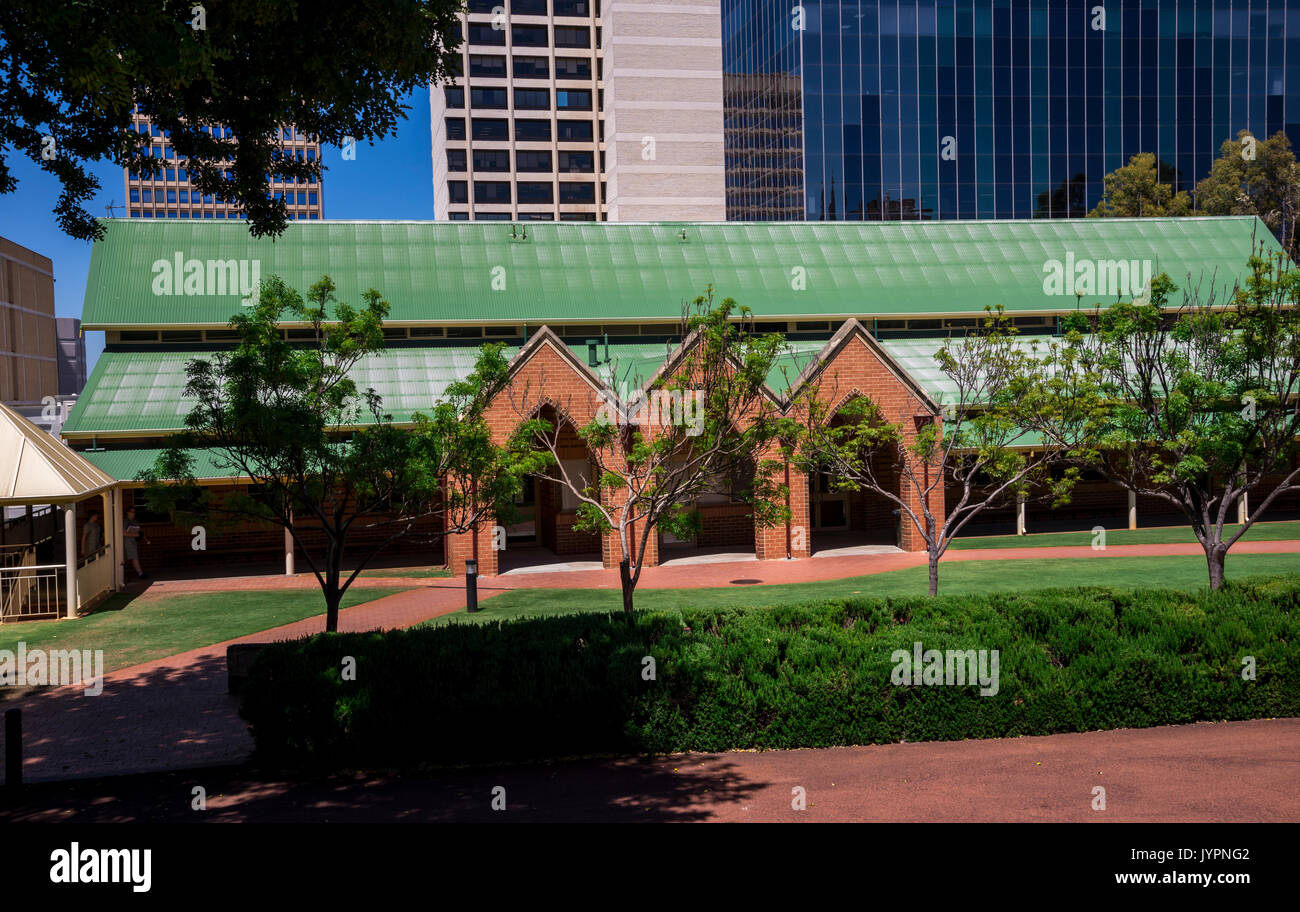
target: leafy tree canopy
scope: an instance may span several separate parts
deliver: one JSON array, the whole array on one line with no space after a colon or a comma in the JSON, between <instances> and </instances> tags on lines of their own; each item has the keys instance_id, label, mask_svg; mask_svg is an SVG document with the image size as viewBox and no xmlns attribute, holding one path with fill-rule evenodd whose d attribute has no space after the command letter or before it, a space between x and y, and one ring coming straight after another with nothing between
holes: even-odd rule
<instances>
[{"instance_id":1,"label":"leafy tree canopy","mask_svg":"<svg viewBox=\"0 0 1300 912\"><path fill-rule=\"evenodd\" d=\"M88 164L105 159L133 170L151 171L160 160L149 156L149 140L129 129L135 103L163 130L198 191L241 204L255 236L281 233L286 224L285 204L270 195L267 179L319 179L320 163L278 157L279 130L288 124L324 143L364 142L391 136L406 107L399 100L412 90L447 78L455 57L456 0L387 0L381 3L324 3L301 0L238 0L205 4L172 0L144 3L116 0L70 3L4 0L0 14L0 194L12 193L17 184L7 164L8 151L16 150L59 179L63 189L54 210L61 228L74 238L99 238L104 228L82 206L100 187ZM230 138L203 130L216 125L231 129Z\"/></svg>"},{"instance_id":2,"label":"leafy tree canopy","mask_svg":"<svg viewBox=\"0 0 1300 912\"><path fill-rule=\"evenodd\" d=\"M1103 197L1096 207L1088 213L1088 217L1139 217L1184 216L1191 213L1191 199L1187 192L1174 189L1180 182L1177 170L1150 153L1140 153L1132 157L1128 163L1105 176Z\"/></svg>"},{"instance_id":3,"label":"leafy tree canopy","mask_svg":"<svg viewBox=\"0 0 1300 912\"><path fill-rule=\"evenodd\" d=\"M1300 213L1300 168L1287 135L1280 131L1270 138L1259 140L1243 129L1235 140L1225 140L1208 176L1199 182L1196 189L1197 210L1206 215L1257 215L1267 225L1282 246L1294 256L1299 252L1296 235L1296 223Z\"/></svg>"}]
</instances>

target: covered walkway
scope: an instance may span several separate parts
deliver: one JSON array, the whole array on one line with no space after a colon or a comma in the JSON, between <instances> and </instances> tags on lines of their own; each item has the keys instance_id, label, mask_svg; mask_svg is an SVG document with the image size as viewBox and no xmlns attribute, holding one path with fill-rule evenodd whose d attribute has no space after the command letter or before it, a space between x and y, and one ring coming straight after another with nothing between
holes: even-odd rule
<instances>
[{"instance_id":1,"label":"covered walkway","mask_svg":"<svg viewBox=\"0 0 1300 912\"><path fill-rule=\"evenodd\" d=\"M25 507L26 518L0 524L0 622L76 616L123 586L121 501L117 481L7 406L0 404L0 508ZM79 537L77 504L98 497L102 504L98 534ZM62 514L62 548L57 547L58 513Z\"/></svg>"}]
</instances>

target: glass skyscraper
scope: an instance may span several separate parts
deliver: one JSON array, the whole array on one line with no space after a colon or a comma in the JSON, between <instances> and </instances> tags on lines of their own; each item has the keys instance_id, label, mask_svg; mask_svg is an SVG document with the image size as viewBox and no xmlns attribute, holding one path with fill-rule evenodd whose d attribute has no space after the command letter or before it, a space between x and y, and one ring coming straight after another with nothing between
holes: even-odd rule
<instances>
[{"instance_id":1,"label":"glass skyscraper","mask_svg":"<svg viewBox=\"0 0 1300 912\"><path fill-rule=\"evenodd\" d=\"M803 0L722 0L727 215L733 219L920 219L1082 216L1100 200L1103 176L1141 152L1155 153L1164 178L1189 191L1206 174L1222 143L1245 128L1261 139L1283 130L1300 149L1300 0Z\"/></svg>"}]
</instances>

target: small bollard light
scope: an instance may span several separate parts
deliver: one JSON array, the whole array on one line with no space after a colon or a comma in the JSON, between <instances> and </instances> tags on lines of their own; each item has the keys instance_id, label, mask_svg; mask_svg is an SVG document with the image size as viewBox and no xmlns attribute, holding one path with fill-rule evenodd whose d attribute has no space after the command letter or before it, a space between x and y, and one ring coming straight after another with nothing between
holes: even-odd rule
<instances>
[{"instance_id":1,"label":"small bollard light","mask_svg":"<svg viewBox=\"0 0 1300 912\"><path fill-rule=\"evenodd\" d=\"M473 559L466 560L466 587L467 613L473 613L478 611L477 586L477 561Z\"/></svg>"},{"instance_id":2,"label":"small bollard light","mask_svg":"<svg viewBox=\"0 0 1300 912\"><path fill-rule=\"evenodd\" d=\"M7 790L14 791L22 787L22 732L21 709L13 708L5 711L5 778Z\"/></svg>"}]
</instances>

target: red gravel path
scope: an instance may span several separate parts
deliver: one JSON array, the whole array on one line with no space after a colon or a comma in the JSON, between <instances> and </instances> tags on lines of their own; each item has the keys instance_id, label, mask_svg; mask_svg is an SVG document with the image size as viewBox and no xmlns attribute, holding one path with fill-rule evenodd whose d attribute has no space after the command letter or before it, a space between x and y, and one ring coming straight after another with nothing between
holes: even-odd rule
<instances>
[{"instance_id":1,"label":"red gravel path","mask_svg":"<svg viewBox=\"0 0 1300 912\"><path fill-rule=\"evenodd\" d=\"M4 819L53 821L480 821L513 822L576 821L932 821L1213 822L1300 821L1300 719L1279 719L989 740L786 751L680 755L653 759L632 758L445 773L432 778L366 776L314 781L266 780L245 769L217 769L36 787ZM204 812L190 810L193 786L203 786L209 798ZM506 788L507 810L490 811L492 789ZM794 788L806 793L806 810L791 808ZM1105 810L1093 810L1095 787L1105 788Z\"/></svg>"}]
</instances>

